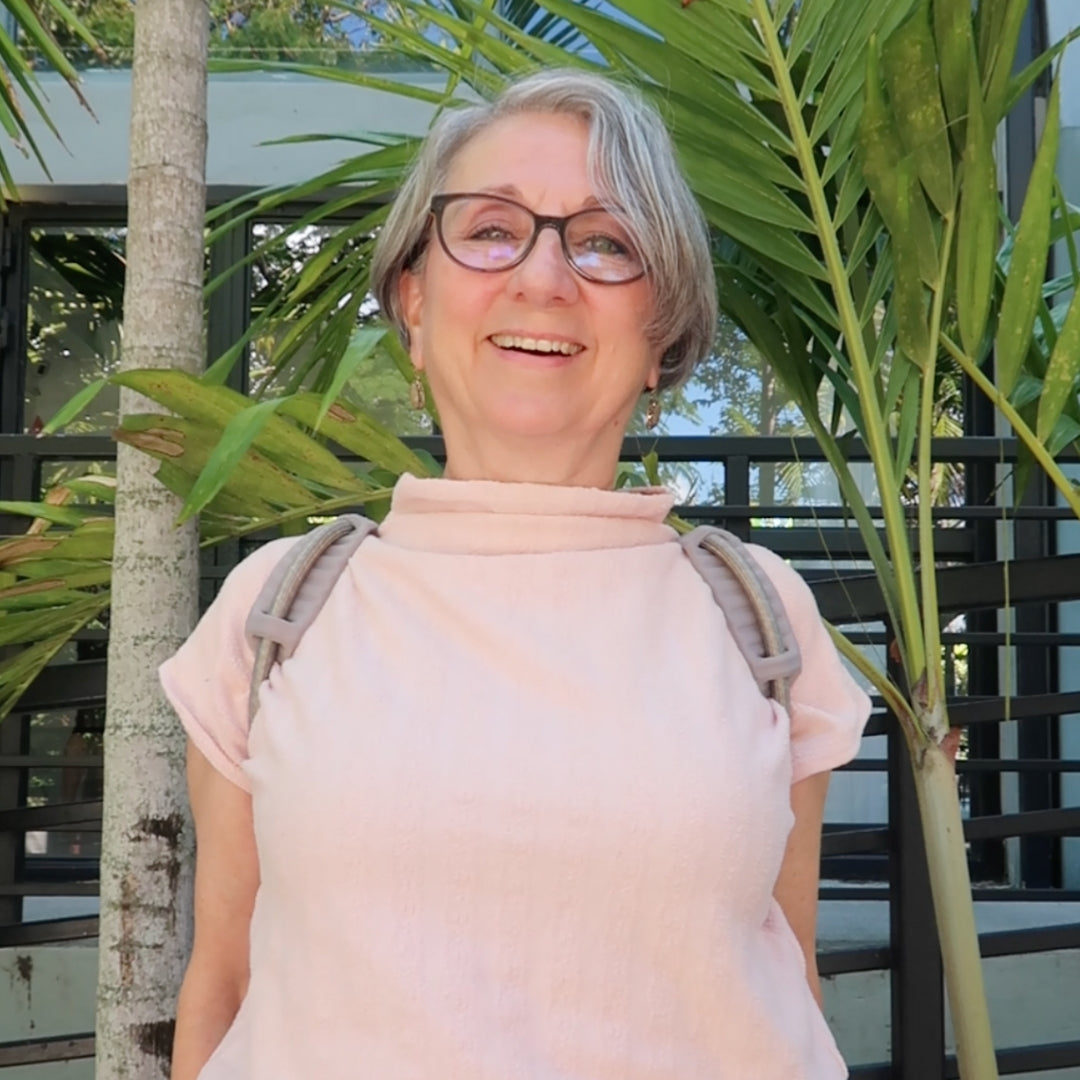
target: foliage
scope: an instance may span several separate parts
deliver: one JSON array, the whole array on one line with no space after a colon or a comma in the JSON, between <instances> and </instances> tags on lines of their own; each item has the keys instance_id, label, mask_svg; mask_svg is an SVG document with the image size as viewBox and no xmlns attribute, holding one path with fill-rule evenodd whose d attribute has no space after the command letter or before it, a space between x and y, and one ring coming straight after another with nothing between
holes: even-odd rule
<instances>
[{"instance_id":1,"label":"foliage","mask_svg":"<svg viewBox=\"0 0 1080 1080\"><path fill-rule=\"evenodd\" d=\"M438 471L434 461L411 452L399 439L367 415L305 392L269 402L275 408L253 413L248 399L229 388L203 383L179 372L149 371L114 375L111 382L135 389L170 412L126 417L114 436L159 460L158 479L174 492L202 503L201 529L206 545L268 527L305 529L311 517L358 506L377 519L387 512L392 481L405 470L423 476ZM80 630L108 609L113 530L111 511L115 487L108 477L85 475L53 487L39 503L0 502L0 512L33 518L26 535L0 541L0 646L18 645L20 650L0 664L0 717L8 712L44 666ZM310 435L317 430L354 460L348 465ZM207 480L207 465L220 476Z\"/></svg>"},{"instance_id":2,"label":"foliage","mask_svg":"<svg viewBox=\"0 0 1080 1080\"><path fill-rule=\"evenodd\" d=\"M351 16L332 5L304 0L210 0L208 7L211 29L211 54L219 56L254 56L269 60L296 61L330 66L347 61L357 52L369 51L374 44L358 16ZM49 27L66 56L78 67L130 65L134 41L134 0L71 0L69 6L100 44L100 49L91 49L44 0L32 4Z\"/></svg>"},{"instance_id":3,"label":"foliage","mask_svg":"<svg viewBox=\"0 0 1080 1080\"><path fill-rule=\"evenodd\" d=\"M30 230L29 300L27 314L27 369L24 383L25 429L37 434L52 415L90 381L115 371L119 365L125 270L125 230L106 226L83 229L45 227ZM98 399L95 415L81 415L67 428L72 434L111 429L117 419L118 391L116 387L107 398Z\"/></svg>"},{"instance_id":4,"label":"foliage","mask_svg":"<svg viewBox=\"0 0 1080 1080\"><path fill-rule=\"evenodd\" d=\"M27 105L59 140L60 135L47 113L41 88L34 71L34 67L51 68L61 75L84 106L90 108L79 88L76 70L57 43L54 35L57 31L81 43L81 47L93 54L98 47L87 29L61 0L41 0L35 4L7 2L4 9L17 28L14 38L9 32L9 22L0 23L0 126L20 153L33 157L49 176L45 159L33 136L26 112ZM0 210L6 207L6 199L16 190L6 155L0 151ZM30 52L37 58L33 64L27 59Z\"/></svg>"}]
</instances>

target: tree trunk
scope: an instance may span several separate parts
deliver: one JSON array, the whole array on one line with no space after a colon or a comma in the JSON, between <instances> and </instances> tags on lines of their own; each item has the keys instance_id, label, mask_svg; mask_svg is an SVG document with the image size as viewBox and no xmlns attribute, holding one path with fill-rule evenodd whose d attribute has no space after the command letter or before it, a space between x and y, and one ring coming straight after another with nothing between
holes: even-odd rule
<instances>
[{"instance_id":1,"label":"tree trunk","mask_svg":"<svg viewBox=\"0 0 1080 1080\"><path fill-rule=\"evenodd\" d=\"M960 807L957 790L955 765L940 745L932 744L913 753L914 775L927 856L946 987L954 1027L960 1076L968 1080L998 1080L998 1071L987 1003Z\"/></svg>"},{"instance_id":2,"label":"tree trunk","mask_svg":"<svg viewBox=\"0 0 1080 1080\"><path fill-rule=\"evenodd\" d=\"M176 995L190 946L193 838L184 787L184 736L157 683L156 668L190 632L197 617L198 548L196 527L174 528L180 502L153 478L154 461L135 450L118 446L116 528L108 669L96 1074L98 1080L155 1080L169 1076ZM203 304L208 13L204 0L138 0L136 13L128 199L129 203L122 368L167 367L199 372L205 358ZM125 389L121 396L121 414L156 410L153 404Z\"/></svg>"}]
</instances>

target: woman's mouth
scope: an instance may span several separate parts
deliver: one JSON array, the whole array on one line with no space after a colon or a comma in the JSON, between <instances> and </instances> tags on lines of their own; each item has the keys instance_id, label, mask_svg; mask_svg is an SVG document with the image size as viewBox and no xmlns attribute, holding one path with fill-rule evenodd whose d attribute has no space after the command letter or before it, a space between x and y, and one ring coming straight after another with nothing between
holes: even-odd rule
<instances>
[{"instance_id":1,"label":"woman's mouth","mask_svg":"<svg viewBox=\"0 0 1080 1080\"><path fill-rule=\"evenodd\" d=\"M580 343L558 338L505 333L498 333L490 336L489 340L500 349L508 350L528 356L557 359L562 358L571 358L584 350L584 346Z\"/></svg>"}]
</instances>

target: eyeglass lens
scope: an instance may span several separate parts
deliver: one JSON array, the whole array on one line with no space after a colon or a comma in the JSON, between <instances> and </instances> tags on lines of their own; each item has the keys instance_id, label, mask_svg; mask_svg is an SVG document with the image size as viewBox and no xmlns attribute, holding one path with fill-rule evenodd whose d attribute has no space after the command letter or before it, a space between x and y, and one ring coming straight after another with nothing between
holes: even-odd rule
<instances>
[{"instance_id":1,"label":"eyeglass lens","mask_svg":"<svg viewBox=\"0 0 1080 1080\"><path fill-rule=\"evenodd\" d=\"M443 209L441 234L449 255L465 266L484 271L495 271L509 267L519 260L531 245L536 224L533 215L527 208L508 200L478 196L448 199ZM565 251L573 266L586 278L613 283L632 280L642 275L644 267L626 228L608 211L597 208L570 216L565 225Z\"/></svg>"}]
</instances>

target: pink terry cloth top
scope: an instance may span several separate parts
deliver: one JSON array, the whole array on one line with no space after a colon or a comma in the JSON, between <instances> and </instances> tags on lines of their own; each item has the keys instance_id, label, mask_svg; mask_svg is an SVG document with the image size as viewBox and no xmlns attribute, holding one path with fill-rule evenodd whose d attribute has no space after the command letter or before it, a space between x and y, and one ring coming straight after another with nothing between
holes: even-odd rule
<instances>
[{"instance_id":1,"label":"pink terry cloth top","mask_svg":"<svg viewBox=\"0 0 1080 1080\"><path fill-rule=\"evenodd\" d=\"M774 554L753 549L780 591L802 649L804 672L794 684L791 718L760 694L713 598L664 520L674 501L668 493L403 477L379 533L363 543L296 653L270 675L250 733L246 703L252 652L243 629L250 604L290 540L267 544L234 570L191 638L162 669L163 684L194 744L224 776L251 793L261 878L250 929L250 987L239 1014L199 1077L208 1080L835 1080L847 1071L805 980L803 955L773 893L792 820L789 786L855 755L870 703L842 666L803 579Z\"/></svg>"}]
</instances>

